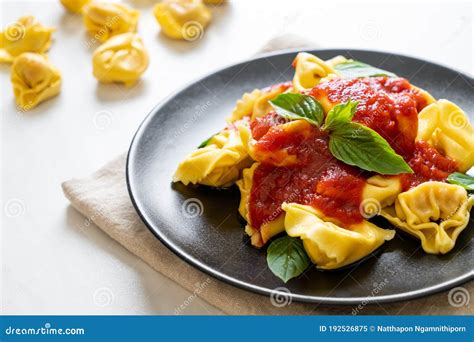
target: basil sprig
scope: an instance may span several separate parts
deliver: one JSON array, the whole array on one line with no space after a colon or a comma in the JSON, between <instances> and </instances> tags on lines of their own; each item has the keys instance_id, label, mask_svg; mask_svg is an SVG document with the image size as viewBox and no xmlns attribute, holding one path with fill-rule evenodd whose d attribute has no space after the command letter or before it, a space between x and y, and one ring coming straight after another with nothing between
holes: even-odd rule
<instances>
[{"instance_id":1,"label":"basil sprig","mask_svg":"<svg viewBox=\"0 0 474 342\"><path fill-rule=\"evenodd\" d=\"M302 243L301 239L288 236L285 236L272 241L267 250L267 264L272 272L286 283L289 280L300 275L309 267L311 263Z\"/></svg>"},{"instance_id":2,"label":"basil sprig","mask_svg":"<svg viewBox=\"0 0 474 342\"><path fill-rule=\"evenodd\" d=\"M281 94L274 99L270 101L270 103L277 113L279 115L289 120L294 120L303 119L315 125L321 125L324 119L324 112L320 103L313 97L308 95L288 93L289 94Z\"/></svg>"},{"instance_id":3,"label":"basil sprig","mask_svg":"<svg viewBox=\"0 0 474 342\"><path fill-rule=\"evenodd\" d=\"M449 183L459 185L463 187L467 190L470 191L474 191L474 177L473 177L469 175L457 172L454 172L448 176L447 180Z\"/></svg>"},{"instance_id":4,"label":"basil sprig","mask_svg":"<svg viewBox=\"0 0 474 342\"><path fill-rule=\"evenodd\" d=\"M308 108L318 108L321 106L315 98L307 95L295 94L281 94L274 100L270 102L278 114L292 120L304 119L317 126L320 126L322 130L329 133L329 148L334 157L347 164L358 167L364 170L371 171L386 175L394 175L402 173L413 173L413 171L400 155L396 153L385 139L376 132L368 127L351 121L356 111L358 102L349 101L343 104L337 105L328 112L323 125L321 126L322 119L314 120L307 120L311 118L319 117L319 110L314 109L312 113ZM304 103L318 103L319 106L308 106L303 113L300 106L290 105L298 98L302 98L300 97L305 96ZM278 105L273 104L276 100Z\"/></svg>"},{"instance_id":5,"label":"basil sprig","mask_svg":"<svg viewBox=\"0 0 474 342\"><path fill-rule=\"evenodd\" d=\"M336 70L341 74L346 77L355 78L368 77L385 76L392 77L396 77L396 75L390 72L370 65L359 61L353 60L345 62L335 65L334 68Z\"/></svg>"},{"instance_id":6,"label":"basil sprig","mask_svg":"<svg viewBox=\"0 0 474 342\"><path fill-rule=\"evenodd\" d=\"M215 134L211 136L205 140L200 143L200 144L197 148L199 149L205 147L209 144L211 140L216 134Z\"/></svg>"}]
</instances>

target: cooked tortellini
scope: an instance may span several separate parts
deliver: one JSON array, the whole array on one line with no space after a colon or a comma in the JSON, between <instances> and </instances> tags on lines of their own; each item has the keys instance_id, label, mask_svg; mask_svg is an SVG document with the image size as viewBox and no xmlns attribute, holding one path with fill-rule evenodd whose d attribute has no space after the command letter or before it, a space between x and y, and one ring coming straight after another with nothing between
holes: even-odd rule
<instances>
[{"instance_id":1,"label":"cooked tortellini","mask_svg":"<svg viewBox=\"0 0 474 342\"><path fill-rule=\"evenodd\" d=\"M405 192L399 194L395 202L394 206L386 208L382 210L382 215L397 227L421 240L422 247L425 252L433 254L444 254L450 251L454 246L459 235L465 228L469 221L469 211L474 203L474 197L469 197L465 189L461 186L440 182L430 181L421 184Z\"/></svg>"},{"instance_id":2,"label":"cooked tortellini","mask_svg":"<svg viewBox=\"0 0 474 342\"><path fill-rule=\"evenodd\" d=\"M248 214L249 197L252 188L254 171L261 163L256 162L249 168L243 170L241 179L236 182L240 190L241 196L239 207L239 214L248 222L245 228L245 232L250 236L252 245L258 248L263 246L274 236L284 231L284 215L282 213L273 220L263 223L259 230L253 227L252 228Z\"/></svg>"},{"instance_id":3,"label":"cooked tortellini","mask_svg":"<svg viewBox=\"0 0 474 342\"><path fill-rule=\"evenodd\" d=\"M84 24L88 32L96 39L101 42L105 42L110 38L117 35L128 32L136 32L140 12L124 4L106 2L92 1L83 7L83 18Z\"/></svg>"},{"instance_id":4,"label":"cooked tortellini","mask_svg":"<svg viewBox=\"0 0 474 342\"><path fill-rule=\"evenodd\" d=\"M127 85L131 85L135 83L148 67L149 61L148 53L140 37L134 33L125 33L120 35L115 36L97 48L93 55L93 74L100 82L122 82Z\"/></svg>"},{"instance_id":5,"label":"cooked tortellini","mask_svg":"<svg viewBox=\"0 0 474 342\"><path fill-rule=\"evenodd\" d=\"M92 0L60 0L63 6L69 11L73 13L81 13L84 6Z\"/></svg>"},{"instance_id":6,"label":"cooked tortellini","mask_svg":"<svg viewBox=\"0 0 474 342\"><path fill-rule=\"evenodd\" d=\"M161 27L163 33L167 36L174 39L179 39L193 41L201 38L204 32L204 28L208 25L211 19L211 11L203 4L202 0L165 0L162 2L156 4L153 11L156 19Z\"/></svg>"},{"instance_id":7,"label":"cooked tortellini","mask_svg":"<svg viewBox=\"0 0 474 342\"><path fill-rule=\"evenodd\" d=\"M325 219L323 215L317 210L310 206L293 203L285 203L281 206L286 213L284 223L286 232L289 236L302 238L305 249L313 263L320 269L336 269L353 263L363 258L371 253L379 247L386 241L391 240L396 233L392 230L387 230L380 228L369 222L364 220L362 223L351 225L350 229L343 228Z\"/></svg>"},{"instance_id":8,"label":"cooked tortellini","mask_svg":"<svg viewBox=\"0 0 474 342\"><path fill-rule=\"evenodd\" d=\"M295 72L293 80L293 88L298 91L302 91L310 89L314 87L319 83L321 79L327 77L332 74L337 74L337 73L332 66L321 59L309 53L301 52L296 57L294 61Z\"/></svg>"},{"instance_id":9,"label":"cooked tortellini","mask_svg":"<svg viewBox=\"0 0 474 342\"><path fill-rule=\"evenodd\" d=\"M425 141L429 143L439 150L443 151L445 155L457 161L461 172L464 172L474 165L474 129L464 111L452 102L442 99L424 108L418 115L418 129L417 140Z\"/></svg>"},{"instance_id":10,"label":"cooked tortellini","mask_svg":"<svg viewBox=\"0 0 474 342\"><path fill-rule=\"evenodd\" d=\"M367 181L363 189L362 195L361 212L367 218L372 217L379 214L381 209L394 203L398 194L402 191L402 185L399 177L395 176L388 176L376 175L367 179Z\"/></svg>"},{"instance_id":11,"label":"cooked tortellini","mask_svg":"<svg viewBox=\"0 0 474 342\"><path fill-rule=\"evenodd\" d=\"M7 26L4 31L0 33L0 62L12 62L14 58L25 52L30 52L43 53L47 52L51 44L52 38L52 34L55 28L43 26L34 16L24 16Z\"/></svg>"},{"instance_id":12,"label":"cooked tortellini","mask_svg":"<svg viewBox=\"0 0 474 342\"><path fill-rule=\"evenodd\" d=\"M238 127L230 127L223 130L211 138L204 147L197 149L189 155L179 164L172 181L177 182L179 181L186 185L190 183L195 184L199 184L217 187L224 187L232 184L239 179L242 170L251 165L251 161L248 156L247 147L243 144L240 131L249 131L248 122L241 121L234 124Z\"/></svg>"},{"instance_id":13,"label":"cooked tortellini","mask_svg":"<svg viewBox=\"0 0 474 342\"><path fill-rule=\"evenodd\" d=\"M29 110L36 106L40 103L56 95L60 92L61 82L61 74L43 55L35 53L23 53L14 60L11 71L11 80L17 104L24 110Z\"/></svg>"},{"instance_id":14,"label":"cooked tortellini","mask_svg":"<svg viewBox=\"0 0 474 342\"><path fill-rule=\"evenodd\" d=\"M231 114L226 121L230 123L239 120L245 117L250 117L252 121L256 118L261 117L269 113L272 108L269 101L273 99L278 95L292 90L286 83L282 83L275 86L262 89L255 89L249 93L244 93L241 99L238 100Z\"/></svg>"}]
</instances>

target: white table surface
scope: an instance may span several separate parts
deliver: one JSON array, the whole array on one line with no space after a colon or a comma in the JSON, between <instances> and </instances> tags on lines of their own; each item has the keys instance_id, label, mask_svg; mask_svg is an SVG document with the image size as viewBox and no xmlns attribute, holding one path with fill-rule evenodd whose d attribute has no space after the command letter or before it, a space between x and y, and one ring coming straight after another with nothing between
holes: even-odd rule
<instances>
[{"instance_id":1,"label":"white table surface","mask_svg":"<svg viewBox=\"0 0 474 342\"><path fill-rule=\"evenodd\" d=\"M69 206L61 191L61 181L87 175L115 156L127 150L133 134L144 117L155 104L170 92L189 81L214 69L251 56L271 37L287 33L299 33L316 42L321 47L341 47L385 50L412 55L441 63L473 74L473 14L472 3L403 2L341 3L333 1L261 1L239 0L215 9L213 21L201 40L192 43L172 41L161 35L151 12L152 0L127 1L142 11L139 29L151 56L151 64L139 85L130 90L120 86L99 84L92 76L90 38L85 32L80 17L67 14L58 1L2 1L1 6L2 27L24 14L34 14L42 23L57 27L49 57L63 73L62 94L27 113L21 113L15 106L9 78L9 65L0 65L1 88L2 200L1 289L3 314L170 314L192 294L153 270L94 226L87 226L83 217ZM220 314L219 310L196 298L181 312L185 314Z\"/></svg>"}]
</instances>

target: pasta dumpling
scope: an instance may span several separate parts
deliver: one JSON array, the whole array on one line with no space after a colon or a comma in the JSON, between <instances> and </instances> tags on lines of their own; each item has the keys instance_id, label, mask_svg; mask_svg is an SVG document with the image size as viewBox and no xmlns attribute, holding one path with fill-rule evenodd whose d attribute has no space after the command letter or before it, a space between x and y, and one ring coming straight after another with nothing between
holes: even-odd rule
<instances>
[{"instance_id":1,"label":"pasta dumpling","mask_svg":"<svg viewBox=\"0 0 474 342\"><path fill-rule=\"evenodd\" d=\"M134 33L126 33L115 36L97 48L93 55L93 74L100 82L122 82L128 85L134 84L147 68L149 63L149 56L140 37Z\"/></svg>"},{"instance_id":2,"label":"pasta dumpling","mask_svg":"<svg viewBox=\"0 0 474 342\"><path fill-rule=\"evenodd\" d=\"M301 52L296 57L293 63L295 68L295 72L293 80L293 88L297 91L301 92L312 88L318 84L322 78L324 78L332 74L337 74L337 73L332 66L321 59L309 53Z\"/></svg>"},{"instance_id":3,"label":"pasta dumpling","mask_svg":"<svg viewBox=\"0 0 474 342\"><path fill-rule=\"evenodd\" d=\"M367 179L367 180L362 192L362 197L361 210L364 216L371 217L379 214L381 209L385 207L393 204L397 196L402 190L402 185L399 177L393 176L388 176L376 175Z\"/></svg>"},{"instance_id":4,"label":"pasta dumpling","mask_svg":"<svg viewBox=\"0 0 474 342\"><path fill-rule=\"evenodd\" d=\"M212 17L209 9L203 4L202 0L166 0L155 5L153 12L164 34L169 37L175 39L181 39L191 41L201 38L204 32L204 28L208 25Z\"/></svg>"},{"instance_id":5,"label":"pasta dumpling","mask_svg":"<svg viewBox=\"0 0 474 342\"><path fill-rule=\"evenodd\" d=\"M61 74L43 55L35 53L23 53L14 60L11 71L11 80L15 97L17 103L22 109L27 110L31 109L40 103L56 95L60 92L61 80Z\"/></svg>"},{"instance_id":6,"label":"pasta dumpling","mask_svg":"<svg viewBox=\"0 0 474 342\"><path fill-rule=\"evenodd\" d=\"M51 44L52 38L52 34L55 29L51 27L44 27L34 16L23 16L13 23L7 26L4 31L0 33L0 62L12 62L14 58L25 52L30 52L43 53L47 52Z\"/></svg>"},{"instance_id":7,"label":"pasta dumpling","mask_svg":"<svg viewBox=\"0 0 474 342\"><path fill-rule=\"evenodd\" d=\"M297 237L301 238L305 249L313 263L320 269L336 269L353 263L363 258L371 253L379 247L386 241L391 240L396 233L392 230L387 230L380 228L369 222L364 220L362 223L351 225L350 229L346 229L323 219L321 213L312 207L294 203L285 203L281 206L285 212L285 218L284 223L287 234L292 237Z\"/></svg>"},{"instance_id":8,"label":"pasta dumpling","mask_svg":"<svg viewBox=\"0 0 474 342\"><path fill-rule=\"evenodd\" d=\"M107 41L110 37L129 32L135 32L137 27L140 12L124 4L105 2L93 1L84 6L83 11L83 17L84 25L89 33L94 36L94 38L101 42Z\"/></svg>"},{"instance_id":9,"label":"pasta dumpling","mask_svg":"<svg viewBox=\"0 0 474 342\"><path fill-rule=\"evenodd\" d=\"M81 13L84 6L92 0L60 0L63 6L69 11L73 13Z\"/></svg>"},{"instance_id":10,"label":"pasta dumpling","mask_svg":"<svg viewBox=\"0 0 474 342\"><path fill-rule=\"evenodd\" d=\"M217 187L222 187L231 185L239 178L241 171L252 163L248 156L247 147L243 144L240 131L246 131L250 130L248 122L240 121L234 124L238 127L228 127L212 137L204 147L198 149L190 154L179 164L172 181L177 182L179 181L186 185L190 183L195 184L199 184Z\"/></svg>"},{"instance_id":11,"label":"pasta dumpling","mask_svg":"<svg viewBox=\"0 0 474 342\"><path fill-rule=\"evenodd\" d=\"M227 118L227 122L231 123L241 119L247 116L251 116L254 106L258 98L260 98L263 92L259 89L255 89L249 93L244 93L241 99L237 100L236 105L233 110L230 117Z\"/></svg>"},{"instance_id":12,"label":"pasta dumpling","mask_svg":"<svg viewBox=\"0 0 474 342\"><path fill-rule=\"evenodd\" d=\"M450 251L454 247L457 237L467 225L469 221L469 211L474 203L474 197L468 197L466 190L462 187L457 185L440 182L429 181L421 184L410 190L399 194L395 202L394 206L386 208L382 210L382 215L397 227L421 240L422 247L425 252L433 254L444 254Z\"/></svg>"},{"instance_id":13,"label":"pasta dumpling","mask_svg":"<svg viewBox=\"0 0 474 342\"><path fill-rule=\"evenodd\" d=\"M440 100L422 109L418 116L418 126L417 141L425 141L432 145L437 149L442 151L444 154L457 162L461 172L464 172L474 165L474 128L469 122L467 115L458 106L451 102L446 100Z\"/></svg>"},{"instance_id":14,"label":"pasta dumpling","mask_svg":"<svg viewBox=\"0 0 474 342\"><path fill-rule=\"evenodd\" d=\"M284 217L283 213L274 219L263 223L259 230L253 227L252 227L248 213L249 199L253 183L253 175L256 168L261 164L255 161L251 167L243 170L241 179L236 182L239 188L241 196L239 207L239 214L248 222L245 228L245 232L251 237L251 244L255 247L259 248L263 246L274 236L284 231Z\"/></svg>"}]
</instances>

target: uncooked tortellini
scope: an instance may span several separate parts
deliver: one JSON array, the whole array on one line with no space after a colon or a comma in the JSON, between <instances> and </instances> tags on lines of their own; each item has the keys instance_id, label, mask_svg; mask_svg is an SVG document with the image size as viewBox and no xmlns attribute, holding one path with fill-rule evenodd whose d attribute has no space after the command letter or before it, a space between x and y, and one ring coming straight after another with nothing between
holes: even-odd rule
<instances>
[{"instance_id":1,"label":"uncooked tortellini","mask_svg":"<svg viewBox=\"0 0 474 342\"><path fill-rule=\"evenodd\" d=\"M92 0L60 0L63 6L69 11L75 13L81 13L84 6Z\"/></svg>"},{"instance_id":2,"label":"uncooked tortellini","mask_svg":"<svg viewBox=\"0 0 474 342\"><path fill-rule=\"evenodd\" d=\"M166 0L155 5L154 10L154 14L164 34L169 37L175 39L182 39L190 41L196 40L202 37L205 28L211 20L211 12L202 2L202 0Z\"/></svg>"},{"instance_id":3,"label":"uncooked tortellini","mask_svg":"<svg viewBox=\"0 0 474 342\"><path fill-rule=\"evenodd\" d=\"M179 165L173 178L174 182L181 182L186 185L190 183L195 184L200 184L218 187L231 185L239 178L242 170L250 165L251 161L248 156L247 148L242 141L239 130L249 130L248 123L242 121L236 123L238 130L234 127L227 128L212 137L205 146L196 150L186 157Z\"/></svg>"},{"instance_id":4,"label":"uncooked tortellini","mask_svg":"<svg viewBox=\"0 0 474 342\"><path fill-rule=\"evenodd\" d=\"M457 185L438 182L430 181L421 184L406 192L399 194L395 202L394 206L386 208L382 210L382 215L397 227L421 240L422 247L425 252L435 254L443 254L448 252L454 247L457 237L467 225L469 221L469 211L474 203L474 197L469 198L465 189Z\"/></svg>"},{"instance_id":5,"label":"uncooked tortellini","mask_svg":"<svg viewBox=\"0 0 474 342\"><path fill-rule=\"evenodd\" d=\"M319 83L321 79L327 77L332 74L336 74L336 72L331 65L322 60L316 56L304 52L300 52L296 57L294 61L295 72L293 80L293 88L298 91L302 91L313 88Z\"/></svg>"},{"instance_id":6,"label":"uncooked tortellini","mask_svg":"<svg viewBox=\"0 0 474 342\"><path fill-rule=\"evenodd\" d=\"M455 104L447 100L442 99L424 108L418 115L418 129L417 140L425 141L429 143L449 157L458 162L460 171L464 172L474 165L474 128L469 122L467 115Z\"/></svg>"},{"instance_id":7,"label":"uncooked tortellini","mask_svg":"<svg viewBox=\"0 0 474 342\"><path fill-rule=\"evenodd\" d=\"M148 54L140 37L134 33L126 33L113 37L109 40L97 48L93 55L93 74L100 82L122 82L128 85L133 85L148 67L149 59Z\"/></svg>"},{"instance_id":8,"label":"uncooked tortellini","mask_svg":"<svg viewBox=\"0 0 474 342\"><path fill-rule=\"evenodd\" d=\"M125 4L94 1L83 7L83 14L84 24L87 30L99 41L104 42L113 36L128 32L135 32L137 27L138 19L140 14L139 11L131 8Z\"/></svg>"},{"instance_id":9,"label":"uncooked tortellini","mask_svg":"<svg viewBox=\"0 0 474 342\"><path fill-rule=\"evenodd\" d=\"M12 62L15 57L25 52L32 52L43 53L47 52L51 44L52 33L55 29L51 27L45 27L32 16L23 16L13 23L5 27L4 31L0 33L0 62Z\"/></svg>"},{"instance_id":10,"label":"uncooked tortellini","mask_svg":"<svg viewBox=\"0 0 474 342\"><path fill-rule=\"evenodd\" d=\"M60 92L61 80L61 74L43 55L35 53L23 53L14 60L11 71L11 80L16 101L21 108L25 110L29 110L37 105L41 102L56 95Z\"/></svg>"},{"instance_id":11,"label":"uncooked tortellini","mask_svg":"<svg viewBox=\"0 0 474 342\"><path fill-rule=\"evenodd\" d=\"M286 231L289 236L302 238L305 249L313 263L319 268L324 269L336 269L350 264L363 258L371 253L386 241L392 239L396 233L392 230L387 230L380 228L365 220L358 224L351 225L350 229L346 229L326 220L323 220L320 212L310 206L302 205L294 203L285 203L281 206L286 213L284 223Z\"/></svg>"}]
</instances>

